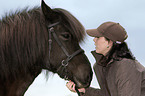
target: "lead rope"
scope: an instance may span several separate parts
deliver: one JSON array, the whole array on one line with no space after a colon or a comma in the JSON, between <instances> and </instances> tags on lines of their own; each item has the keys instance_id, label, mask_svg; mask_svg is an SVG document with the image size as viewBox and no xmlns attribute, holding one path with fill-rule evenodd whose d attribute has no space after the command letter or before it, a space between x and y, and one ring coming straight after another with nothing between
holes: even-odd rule
<instances>
[{"instance_id":1,"label":"lead rope","mask_svg":"<svg viewBox=\"0 0 145 96\"><path fill-rule=\"evenodd\" d=\"M78 95L79 96L81 96L79 91L77 87L75 85L75 89Z\"/></svg>"}]
</instances>

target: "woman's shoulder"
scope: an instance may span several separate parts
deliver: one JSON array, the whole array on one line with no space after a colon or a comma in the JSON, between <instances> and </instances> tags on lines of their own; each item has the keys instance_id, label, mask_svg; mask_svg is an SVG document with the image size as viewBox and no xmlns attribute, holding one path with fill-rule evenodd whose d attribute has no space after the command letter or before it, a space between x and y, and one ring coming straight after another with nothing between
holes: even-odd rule
<instances>
[{"instance_id":1,"label":"woman's shoulder","mask_svg":"<svg viewBox=\"0 0 145 96\"><path fill-rule=\"evenodd\" d=\"M134 60L126 58L122 58L121 60L120 58L120 63L135 63L136 60Z\"/></svg>"},{"instance_id":2,"label":"woman's shoulder","mask_svg":"<svg viewBox=\"0 0 145 96\"><path fill-rule=\"evenodd\" d=\"M133 70L144 71L145 69L145 67L136 60L129 59L125 58L121 59L120 61L116 61L116 65L118 69L123 70Z\"/></svg>"}]
</instances>

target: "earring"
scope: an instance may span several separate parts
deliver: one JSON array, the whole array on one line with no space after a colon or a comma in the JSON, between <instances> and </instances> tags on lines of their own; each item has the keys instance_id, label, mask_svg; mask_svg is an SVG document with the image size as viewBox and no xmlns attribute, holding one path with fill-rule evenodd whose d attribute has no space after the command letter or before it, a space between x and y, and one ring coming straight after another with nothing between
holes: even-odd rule
<instances>
[{"instance_id":1,"label":"earring","mask_svg":"<svg viewBox=\"0 0 145 96\"><path fill-rule=\"evenodd\" d=\"M106 47L109 48L109 45Z\"/></svg>"}]
</instances>

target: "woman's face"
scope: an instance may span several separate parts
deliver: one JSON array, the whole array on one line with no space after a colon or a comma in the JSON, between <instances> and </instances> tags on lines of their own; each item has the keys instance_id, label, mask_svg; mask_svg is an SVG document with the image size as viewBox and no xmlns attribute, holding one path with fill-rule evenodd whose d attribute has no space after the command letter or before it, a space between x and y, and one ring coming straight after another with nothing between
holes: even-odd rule
<instances>
[{"instance_id":1,"label":"woman's face","mask_svg":"<svg viewBox=\"0 0 145 96\"><path fill-rule=\"evenodd\" d=\"M95 42L95 47L96 45L95 50L96 48L96 53L99 53L104 55L105 56L108 52L110 49L109 47L111 47L109 43L110 42L106 40L105 37L96 37L92 40Z\"/></svg>"}]
</instances>

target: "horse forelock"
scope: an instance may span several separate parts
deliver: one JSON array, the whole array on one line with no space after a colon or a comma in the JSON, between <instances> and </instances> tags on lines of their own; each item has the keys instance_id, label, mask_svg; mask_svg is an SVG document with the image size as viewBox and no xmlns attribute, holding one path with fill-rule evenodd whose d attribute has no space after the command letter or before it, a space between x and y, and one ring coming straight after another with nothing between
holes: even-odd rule
<instances>
[{"instance_id":1,"label":"horse forelock","mask_svg":"<svg viewBox=\"0 0 145 96\"><path fill-rule=\"evenodd\" d=\"M54 8L56 9L52 9L57 12L58 12L62 19L63 20L61 20L66 27L68 27L71 32L71 33L78 43L79 42L84 41L84 38L86 34L85 33L85 29L82 24L78 21L76 17L74 17L71 13L66 10L59 8ZM67 23L65 23L63 22L64 18Z\"/></svg>"}]
</instances>

